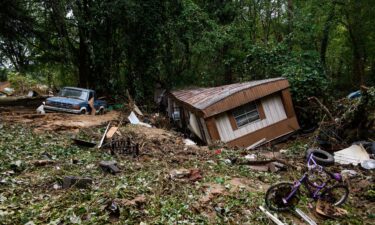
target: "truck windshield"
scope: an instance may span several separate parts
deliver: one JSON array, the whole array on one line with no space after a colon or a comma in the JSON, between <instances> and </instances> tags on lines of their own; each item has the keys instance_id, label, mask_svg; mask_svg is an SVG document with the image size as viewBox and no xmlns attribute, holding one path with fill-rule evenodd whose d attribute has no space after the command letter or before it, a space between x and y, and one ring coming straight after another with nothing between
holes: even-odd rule
<instances>
[{"instance_id":1,"label":"truck windshield","mask_svg":"<svg viewBox=\"0 0 375 225\"><path fill-rule=\"evenodd\" d=\"M86 91L77 90L73 89L68 89L64 88L59 92L58 96L63 97L79 99L83 100L87 100L88 94L88 92Z\"/></svg>"}]
</instances>

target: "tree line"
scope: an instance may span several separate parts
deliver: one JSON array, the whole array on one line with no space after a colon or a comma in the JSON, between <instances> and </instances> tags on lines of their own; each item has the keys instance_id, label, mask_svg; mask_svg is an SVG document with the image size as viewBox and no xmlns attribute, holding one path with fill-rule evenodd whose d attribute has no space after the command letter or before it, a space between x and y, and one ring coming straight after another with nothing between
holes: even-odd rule
<instances>
[{"instance_id":1,"label":"tree line","mask_svg":"<svg viewBox=\"0 0 375 225\"><path fill-rule=\"evenodd\" d=\"M0 5L0 66L4 80L7 73L13 72L43 80L54 86L71 85L93 88L105 94L120 95L128 89L137 100L149 100L157 83L167 89L191 86L210 86L282 76L289 79L295 101L304 102L307 96L327 97L333 94L346 94L362 85L373 85L375 81L375 36L373 12L375 7L371 0L203 0L22 0L1 0Z\"/></svg>"}]
</instances>

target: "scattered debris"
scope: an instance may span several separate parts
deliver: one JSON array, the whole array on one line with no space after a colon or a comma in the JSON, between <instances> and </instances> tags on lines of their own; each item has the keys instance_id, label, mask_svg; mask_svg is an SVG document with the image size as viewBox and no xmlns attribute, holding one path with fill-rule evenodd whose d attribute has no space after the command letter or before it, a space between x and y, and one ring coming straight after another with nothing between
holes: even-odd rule
<instances>
[{"instance_id":1,"label":"scattered debris","mask_svg":"<svg viewBox=\"0 0 375 225\"><path fill-rule=\"evenodd\" d=\"M90 178L86 177L66 176L63 180L63 186L62 184L63 189L67 189L73 187L73 186L79 188L85 189L90 187L93 182L94 181Z\"/></svg>"},{"instance_id":2,"label":"scattered debris","mask_svg":"<svg viewBox=\"0 0 375 225\"><path fill-rule=\"evenodd\" d=\"M151 128L152 126L149 124L141 122L138 118L133 111L132 111L128 117L129 120L131 124L138 125L140 125Z\"/></svg>"},{"instance_id":3,"label":"scattered debris","mask_svg":"<svg viewBox=\"0 0 375 225\"><path fill-rule=\"evenodd\" d=\"M99 163L100 167L104 170L103 171L113 174L119 173L120 171L120 170L117 166L117 162L115 161L102 161Z\"/></svg>"},{"instance_id":4,"label":"scattered debris","mask_svg":"<svg viewBox=\"0 0 375 225\"><path fill-rule=\"evenodd\" d=\"M254 149L258 146L264 143L265 141L266 143L266 138L264 138L247 147L246 150L250 150Z\"/></svg>"},{"instance_id":5,"label":"scattered debris","mask_svg":"<svg viewBox=\"0 0 375 225\"><path fill-rule=\"evenodd\" d=\"M91 148L96 146L96 143L83 140L74 138L72 139L74 143L78 146L88 147Z\"/></svg>"},{"instance_id":6,"label":"scattered debris","mask_svg":"<svg viewBox=\"0 0 375 225\"><path fill-rule=\"evenodd\" d=\"M3 89L2 92L9 96L13 94L15 90L12 88L7 87Z\"/></svg>"},{"instance_id":7,"label":"scattered debris","mask_svg":"<svg viewBox=\"0 0 375 225\"><path fill-rule=\"evenodd\" d=\"M144 116L140 109L139 108L135 103L134 105L134 110L138 115L143 116Z\"/></svg>"},{"instance_id":8,"label":"scattered debris","mask_svg":"<svg viewBox=\"0 0 375 225\"><path fill-rule=\"evenodd\" d=\"M36 97L41 95L37 92L33 90L30 90L27 95L27 97Z\"/></svg>"},{"instance_id":9,"label":"scattered debris","mask_svg":"<svg viewBox=\"0 0 375 225\"><path fill-rule=\"evenodd\" d=\"M257 156L254 154L249 154L244 157L244 158L248 160L252 161L256 160Z\"/></svg>"},{"instance_id":10,"label":"scattered debris","mask_svg":"<svg viewBox=\"0 0 375 225\"><path fill-rule=\"evenodd\" d=\"M36 110L37 114L41 114L44 115L45 113L44 107L45 103L44 101L42 104L42 105L39 106Z\"/></svg>"},{"instance_id":11,"label":"scattered debris","mask_svg":"<svg viewBox=\"0 0 375 225\"><path fill-rule=\"evenodd\" d=\"M352 164L356 166L366 160L368 160L370 159L368 154L362 145L352 145L350 147L334 153L334 158L337 163L342 164Z\"/></svg>"},{"instance_id":12,"label":"scattered debris","mask_svg":"<svg viewBox=\"0 0 375 225\"><path fill-rule=\"evenodd\" d=\"M109 128L111 123L109 122L103 135L99 143L98 148L100 149L102 146L104 141Z\"/></svg>"},{"instance_id":13,"label":"scattered debris","mask_svg":"<svg viewBox=\"0 0 375 225\"><path fill-rule=\"evenodd\" d=\"M375 169L375 160L373 159L368 159L370 160L365 160L361 162L361 167L367 170L370 170Z\"/></svg>"},{"instance_id":14,"label":"scattered debris","mask_svg":"<svg viewBox=\"0 0 375 225\"><path fill-rule=\"evenodd\" d=\"M177 170L172 170L170 174L170 178L174 180L181 179L188 177L190 174L190 170L186 169L177 169L179 170L175 169Z\"/></svg>"},{"instance_id":15,"label":"scattered debris","mask_svg":"<svg viewBox=\"0 0 375 225\"><path fill-rule=\"evenodd\" d=\"M198 201L202 204L205 205L211 201L211 200L217 196L221 195L225 193L225 187L222 185L220 184L210 183L205 185L207 186L205 193L207 193Z\"/></svg>"},{"instance_id":16,"label":"scattered debris","mask_svg":"<svg viewBox=\"0 0 375 225\"><path fill-rule=\"evenodd\" d=\"M111 127L107 133L106 136L107 139L111 139L116 132L117 132L118 128L119 127L114 127L116 126L112 127Z\"/></svg>"},{"instance_id":17,"label":"scattered debris","mask_svg":"<svg viewBox=\"0 0 375 225\"><path fill-rule=\"evenodd\" d=\"M184 142L186 146L194 146L197 144L195 142L190 139L184 139Z\"/></svg>"},{"instance_id":18,"label":"scattered debris","mask_svg":"<svg viewBox=\"0 0 375 225\"><path fill-rule=\"evenodd\" d=\"M10 87L10 82L6 81L7 82L0 82L0 92L4 91L4 89Z\"/></svg>"},{"instance_id":19,"label":"scattered debris","mask_svg":"<svg viewBox=\"0 0 375 225\"><path fill-rule=\"evenodd\" d=\"M278 162L267 162L266 160L265 164L249 165L249 168L253 170L264 172L276 172L280 170L285 170L286 168L287 167L283 164Z\"/></svg>"},{"instance_id":20,"label":"scattered debris","mask_svg":"<svg viewBox=\"0 0 375 225\"><path fill-rule=\"evenodd\" d=\"M359 174L354 170L349 170L345 169L347 170L343 170L342 169L341 174L343 177L347 177L351 178L356 176Z\"/></svg>"},{"instance_id":21,"label":"scattered debris","mask_svg":"<svg viewBox=\"0 0 375 225\"><path fill-rule=\"evenodd\" d=\"M135 199L130 200L126 199L116 199L114 200L118 205L123 206L132 206L139 207L145 203L146 203L146 199L145 195L139 195L134 198Z\"/></svg>"},{"instance_id":22,"label":"scattered debris","mask_svg":"<svg viewBox=\"0 0 375 225\"><path fill-rule=\"evenodd\" d=\"M133 155L133 157L135 157L139 156L140 152L139 148L139 144L137 143L133 144L129 137L126 140L122 139L113 141L109 143L109 146L111 150L111 154L120 154Z\"/></svg>"},{"instance_id":23,"label":"scattered debris","mask_svg":"<svg viewBox=\"0 0 375 225\"><path fill-rule=\"evenodd\" d=\"M259 206L259 209L269 218L275 223L278 225L287 225L281 221L275 216L268 211L262 206Z\"/></svg>"},{"instance_id":24,"label":"scattered debris","mask_svg":"<svg viewBox=\"0 0 375 225\"><path fill-rule=\"evenodd\" d=\"M109 216L113 219L118 219L120 216L120 209L118 205L115 201L111 201L106 208L107 212L108 210L110 214Z\"/></svg>"},{"instance_id":25,"label":"scattered debris","mask_svg":"<svg viewBox=\"0 0 375 225\"><path fill-rule=\"evenodd\" d=\"M23 161L19 160L15 160L17 161L14 161L10 163L10 167L13 171L18 172L20 172L24 170L25 168L25 163L24 165Z\"/></svg>"},{"instance_id":26,"label":"scattered debris","mask_svg":"<svg viewBox=\"0 0 375 225\"><path fill-rule=\"evenodd\" d=\"M38 160L33 163L35 166L40 166L51 165L55 163L55 161L51 160Z\"/></svg>"},{"instance_id":27,"label":"scattered debris","mask_svg":"<svg viewBox=\"0 0 375 225\"><path fill-rule=\"evenodd\" d=\"M298 208L296 208L295 211L300 217L310 225L317 225L317 223L307 215L301 210Z\"/></svg>"},{"instance_id":28,"label":"scattered debris","mask_svg":"<svg viewBox=\"0 0 375 225\"><path fill-rule=\"evenodd\" d=\"M316 212L320 215L330 218L334 219L335 218L347 215L348 213L346 210L335 206L327 202L322 200L318 200L316 206Z\"/></svg>"},{"instance_id":29,"label":"scattered debris","mask_svg":"<svg viewBox=\"0 0 375 225\"><path fill-rule=\"evenodd\" d=\"M173 180L182 180L186 179L193 182L197 181L203 178L199 169L177 169L170 171L170 178Z\"/></svg>"}]
</instances>

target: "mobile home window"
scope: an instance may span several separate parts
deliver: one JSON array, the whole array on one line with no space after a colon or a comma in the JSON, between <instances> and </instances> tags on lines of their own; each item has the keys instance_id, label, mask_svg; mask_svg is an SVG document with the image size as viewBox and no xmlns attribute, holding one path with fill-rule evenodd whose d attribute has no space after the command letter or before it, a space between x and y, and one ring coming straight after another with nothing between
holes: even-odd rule
<instances>
[{"instance_id":1,"label":"mobile home window","mask_svg":"<svg viewBox=\"0 0 375 225\"><path fill-rule=\"evenodd\" d=\"M237 108L232 111L234 119L235 119L238 128L239 127L240 127L253 122L260 119L259 113L257 109L257 107L255 103L248 103L248 104L241 106Z\"/></svg>"}]
</instances>

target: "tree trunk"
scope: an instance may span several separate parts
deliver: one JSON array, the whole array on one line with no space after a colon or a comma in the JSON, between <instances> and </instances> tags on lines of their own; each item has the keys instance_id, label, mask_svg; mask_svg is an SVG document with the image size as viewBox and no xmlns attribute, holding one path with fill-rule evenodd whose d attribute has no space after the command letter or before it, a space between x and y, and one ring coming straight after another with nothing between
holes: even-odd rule
<instances>
[{"instance_id":1,"label":"tree trunk","mask_svg":"<svg viewBox=\"0 0 375 225\"><path fill-rule=\"evenodd\" d=\"M88 86L89 80L88 80L90 76L89 75L89 66L88 61L89 63L88 56L88 50L86 42L85 44L85 39L82 31L80 31L79 38L79 56L78 60L79 76L79 86L85 88L89 87Z\"/></svg>"},{"instance_id":2,"label":"tree trunk","mask_svg":"<svg viewBox=\"0 0 375 225\"><path fill-rule=\"evenodd\" d=\"M327 20L326 20L323 32L323 35L321 43L320 54L321 61L323 65L324 69L326 66L326 53L328 45L329 35L330 29L332 25L335 14L335 4L333 4L330 10Z\"/></svg>"},{"instance_id":3,"label":"tree trunk","mask_svg":"<svg viewBox=\"0 0 375 225\"><path fill-rule=\"evenodd\" d=\"M365 65L365 50L363 46L360 41L360 34L354 34L353 28L349 23L348 28L349 34L352 44L353 51L352 70L353 75L352 78L353 83L357 83L358 87L362 85L364 85Z\"/></svg>"},{"instance_id":4,"label":"tree trunk","mask_svg":"<svg viewBox=\"0 0 375 225\"><path fill-rule=\"evenodd\" d=\"M293 0L288 0L287 5L287 12L288 28L288 34L289 36L292 32L293 26ZM288 44L289 50L292 50L292 44L290 39L289 37L287 42Z\"/></svg>"}]
</instances>

